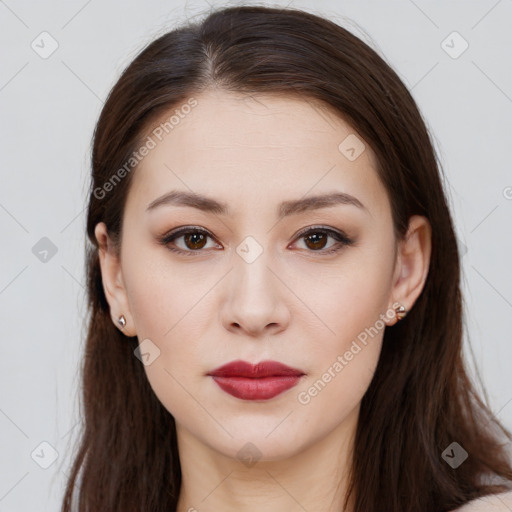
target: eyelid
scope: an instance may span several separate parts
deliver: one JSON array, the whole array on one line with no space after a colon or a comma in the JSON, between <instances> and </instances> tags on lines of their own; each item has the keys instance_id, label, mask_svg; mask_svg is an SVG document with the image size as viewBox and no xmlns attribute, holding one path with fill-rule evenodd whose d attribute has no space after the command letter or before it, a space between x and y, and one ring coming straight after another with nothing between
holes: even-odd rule
<instances>
[{"instance_id":1,"label":"eyelid","mask_svg":"<svg viewBox=\"0 0 512 512\"><path fill-rule=\"evenodd\" d=\"M301 237L312 231L319 231L326 232L330 234L335 234L348 240L350 239L347 234L340 230L323 225L312 225L304 228L294 235L294 240Z\"/></svg>"}]
</instances>

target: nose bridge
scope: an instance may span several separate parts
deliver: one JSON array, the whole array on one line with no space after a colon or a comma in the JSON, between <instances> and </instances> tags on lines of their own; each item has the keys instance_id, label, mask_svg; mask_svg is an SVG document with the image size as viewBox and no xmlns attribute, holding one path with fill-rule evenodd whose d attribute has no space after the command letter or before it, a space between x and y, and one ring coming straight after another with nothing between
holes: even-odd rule
<instances>
[{"instance_id":1,"label":"nose bridge","mask_svg":"<svg viewBox=\"0 0 512 512\"><path fill-rule=\"evenodd\" d=\"M238 294L238 301L250 296L253 305L260 299L264 300L267 304L273 302L276 293L275 286L275 277L269 268L272 264L270 251L261 236L256 237L251 235L245 237L242 241L236 248L236 254L233 255L234 261L233 283Z\"/></svg>"},{"instance_id":2,"label":"nose bridge","mask_svg":"<svg viewBox=\"0 0 512 512\"><path fill-rule=\"evenodd\" d=\"M224 316L223 321L227 329L232 329L234 324L244 331L254 334L264 330L268 324L277 325L283 328L289 317L288 311L283 296L284 288L271 269L276 266L276 262L272 257L271 251L266 246L268 237L256 239L256 236L246 236L236 248L233 254L233 270L230 274L229 285L230 289L223 308Z\"/></svg>"}]
</instances>

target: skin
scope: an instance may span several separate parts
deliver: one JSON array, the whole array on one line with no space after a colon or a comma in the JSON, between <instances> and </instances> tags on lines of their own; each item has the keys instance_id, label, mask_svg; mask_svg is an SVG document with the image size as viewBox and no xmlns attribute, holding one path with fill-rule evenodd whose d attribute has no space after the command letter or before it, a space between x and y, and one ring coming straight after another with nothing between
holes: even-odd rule
<instances>
[{"instance_id":1,"label":"skin","mask_svg":"<svg viewBox=\"0 0 512 512\"><path fill-rule=\"evenodd\" d=\"M507 492L505 493L497 494L474 500L456 510L459 512L506 512L512 510L512 492Z\"/></svg>"},{"instance_id":2,"label":"skin","mask_svg":"<svg viewBox=\"0 0 512 512\"><path fill-rule=\"evenodd\" d=\"M143 159L134 174L125 209L120 258L110 242L104 222L96 226L103 283L114 324L121 313L126 317L125 335L151 340L161 354L144 369L153 391L176 421L183 481L177 511L266 511L341 510L361 399L371 382L380 353L383 332L398 320L390 312L397 301L410 310L421 292L427 276L431 249L431 227L424 217L412 216L405 241L394 240L390 202L377 174L375 156L365 141L366 149L352 162L337 147L350 134L360 135L342 119L317 103L292 97L244 96L217 90L195 95L198 105ZM298 385L269 400L245 401L225 393L206 373L237 358L249 361L276 360L305 372ZM278 219L275 211L280 202L339 190L356 197L367 209L341 204ZM150 203L170 190L193 191L226 203L233 212L225 217L186 206L167 205L145 212ZM316 245L297 235L304 227L319 226L345 232L355 242L330 255L324 253L338 243L332 238ZM173 244L195 254L188 256L174 253L156 240L159 236L179 226L198 226L212 235L203 243L181 236ZM384 317L385 324L333 378L333 364L349 350L358 335ZM250 234L264 251L250 264L235 251ZM306 403L298 401L330 367L332 379ZM249 442L258 449L251 467L236 454Z\"/></svg>"}]
</instances>

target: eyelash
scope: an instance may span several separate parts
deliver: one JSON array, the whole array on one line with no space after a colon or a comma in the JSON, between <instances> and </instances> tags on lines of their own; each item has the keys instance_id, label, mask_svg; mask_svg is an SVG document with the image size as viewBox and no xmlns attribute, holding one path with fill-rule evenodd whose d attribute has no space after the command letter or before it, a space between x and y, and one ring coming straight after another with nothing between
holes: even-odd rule
<instances>
[{"instance_id":1,"label":"eyelash","mask_svg":"<svg viewBox=\"0 0 512 512\"><path fill-rule=\"evenodd\" d=\"M314 233L321 233L329 236L339 242L329 249L311 250L306 252L317 253L321 255L329 255L338 252L346 246L354 245L354 240L348 237L345 233L336 231L332 229L319 226L312 226L301 231L296 237L296 239L304 238L308 235ZM215 238L207 231L201 228L190 226L186 226L164 234L158 238L158 242L164 246L169 250L176 253L189 256L196 256L205 251L201 249L195 250L185 250L174 247L169 247L170 243L186 234L191 234L198 233L203 234L213 239Z\"/></svg>"}]
</instances>

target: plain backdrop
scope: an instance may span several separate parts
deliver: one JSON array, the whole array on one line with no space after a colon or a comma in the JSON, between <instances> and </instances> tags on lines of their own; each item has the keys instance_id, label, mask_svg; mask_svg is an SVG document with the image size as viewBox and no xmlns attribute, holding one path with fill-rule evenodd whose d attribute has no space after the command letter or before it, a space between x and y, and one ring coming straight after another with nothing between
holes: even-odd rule
<instances>
[{"instance_id":1,"label":"plain backdrop","mask_svg":"<svg viewBox=\"0 0 512 512\"><path fill-rule=\"evenodd\" d=\"M206 14L211 8L238 3L205 2L88 0L23 2L1 0L0 5L0 93L1 125L0 202L1 256L0 277L1 347L0 370L0 512L58 511L71 453L78 429L78 367L83 350L85 305L83 253L91 139L94 126L107 94L121 72L149 40L189 19ZM465 352L471 346L495 415L512 428L512 271L512 176L510 158L512 139L511 0L449 1L404 0L388 1L377 0L325 1L276 2L268 5L297 7L328 17L358 35L389 62L410 89L432 133L446 176L446 186L462 253L466 319L470 335Z\"/></svg>"}]
</instances>

